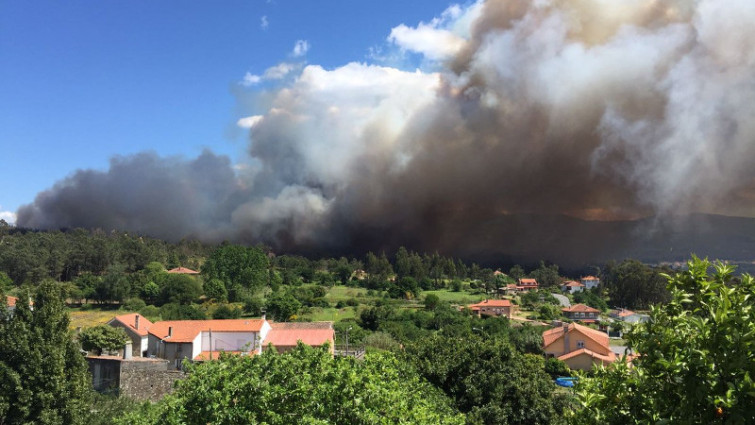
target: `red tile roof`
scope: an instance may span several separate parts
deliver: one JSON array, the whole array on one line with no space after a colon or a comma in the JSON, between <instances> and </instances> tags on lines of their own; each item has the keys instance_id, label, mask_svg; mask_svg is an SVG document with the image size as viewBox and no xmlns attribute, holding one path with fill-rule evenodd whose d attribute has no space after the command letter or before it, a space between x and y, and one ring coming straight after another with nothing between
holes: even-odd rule
<instances>
[{"instance_id":1,"label":"red tile roof","mask_svg":"<svg viewBox=\"0 0 755 425\"><path fill-rule=\"evenodd\" d=\"M584 287L585 285L581 283L571 280L563 283L562 286L573 287Z\"/></svg>"},{"instance_id":2,"label":"red tile roof","mask_svg":"<svg viewBox=\"0 0 755 425\"><path fill-rule=\"evenodd\" d=\"M485 300L476 304L468 305L468 308L474 311L478 310L482 307L511 307L511 300L502 300L494 299L492 300Z\"/></svg>"},{"instance_id":3,"label":"red tile roof","mask_svg":"<svg viewBox=\"0 0 755 425\"><path fill-rule=\"evenodd\" d=\"M626 309L623 309L619 310L615 310L615 312L616 316L621 317L625 317L636 314L636 313L630 310Z\"/></svg>"},{"instance_id":4,"label":"red tile roof","mask_svg":"<svg viewBox=\"0 0 755 425\"><path fill-rule=\"evenodd\" d=\"M271 329L263 342L263 346L266 347L271 344L275 347L289 347L297 345L298 341L311 346L320 346L327 342L334 346L334 330L331 322L293 322L291 323L271 323Z\"/></svg>"},{"instance_id":5,"label":"red tile roof","mask_svg":"<svg viewBox=\"0 0 755 425\"><path fill-rule=\"evenodd\" d=\"M221 332L259 332L264 322L262 319L220 319L216 320L191 320L169 321L163 321L155 323L149 328L148 332L153 335L168 342L192 342L200 332L211 330ZM172 336L168 338L169 328L172 328Z\"/></svg>"},{"instance_id":6,"label":"red tile roof","mask_svg":"<svg viewBox=\"0 0 755 425\"><path fill-rule=\"evenodd\" d=\"M11 296L6 296L7 302L8 307L14 307L16 304L19 298Z\"/></svg>"},{"instance_id":7,"label":"red tile roof","mask_svg":"<svg viewBox=\"0 0 755 425\"><path fill-rule=\"evenodd\" d=\"M216 351L203 351L192 360L198 361L215 360L219 359L220 355L224 353L234 355L254 355L257 353L254 351L225 351L220 350Z\"/></svg>"},{"instance_id":8,"label":"red tile roof","mask_svg":"<svg viewBox=\"0 0 755 425\"><path fill-rule=\"evenodd\" d=\"M562 308L563 313L564 312L571 312L600 313L600 311L601 310L595 309L584 304L576 304L572 306L567 308Z\"/></svg>"},{"instance_id":9,"label":"red tile roof","mask_svg":"<svg viewBox=\"0 0 755 425\"><path fill-rule=\"evenodd\" d=\"M519 284L522 285L538 285L536 279L530 278L520 278L519 280Z\"/></svg>"},{"instance_id":10,"label":"red tile roof","mask_svg":"<svg viewBox=\"0 0 755 425\"><path fill-rule=\"evenodd\" d=\"M581 277L581 280L599 280L598 278L590 275L589 276Z\"/></svg>"},{"instance_id":11,"label":"red tile roof","mask_svg":"<svg viewBox=\"0 0 755 425\"><path fill-rule=\"evenodd\" d=\"M143 337L148 335L148 330L154 324L143 316L142 316L137 313L128 314L117 316L112 320L118 321L139 335ZM139 329L136 328L136 317L139 316Z\"/></svg>"},{"instance_id":12,"label":"red tile roof","mask_svg":"<svg viewBox=\"0 0 755 425\"><path fill-rule=\"evenodd\" d=\"M568 325L568 333L577 332L592 340L610 351L608 334L574 323ZM548 330L543 333L544 347L548 347L550 345L564 334L563 327L555 327L549 330Z\"/></svg>"},{"instance_id":13,"label":"red tile roof","mask_svg":"<svg viewBox=\"0 0 755 425\"><path fill-rule=\"evenodd\" d=\"M200 274L199 272L194 270L183 267L178 267L167 271L167 273L181 274L185 274L196 275Z\"/></svg>"},{"instance_id":14,"label":"red tile roof","mask_svg":"<svg viewBox=\"0 0 755 425\"><path fill-rule=\"evenodd\" d=\"M586 348L583 348L570 352L558 357L558 359L563 361L582 355L587 355L595 359L601 360L604 363L612 363L616 360L616 356L613 352L609 351L607 355L600 354L590 350Z\"/></svg>"}]
</instances>

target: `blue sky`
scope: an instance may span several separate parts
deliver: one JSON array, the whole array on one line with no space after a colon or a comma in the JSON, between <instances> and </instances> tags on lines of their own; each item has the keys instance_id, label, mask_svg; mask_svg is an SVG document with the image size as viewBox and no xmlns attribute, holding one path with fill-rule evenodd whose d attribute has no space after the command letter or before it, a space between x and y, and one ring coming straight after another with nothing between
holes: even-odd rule
<instances>
[{"instance_id":1,"label":"blue sky","mask_svg":"<svg viewBox=\"0 0 755 425\"><path fill-rule=\"evenodd\" d=\"M445 0L317 1L308 0L184 1L0 1L0 181L4 182L0 195L0 214L9 219L8 213L33 200L35 195L79 168L107 169L109 158L149 150L165 156L180 155L193 158L206 148L236 158L247 148L245 131L236 125L237 119L255 114L254 105L238 93L260 88L240 88L245 75L263 75L266 70L282 62L318 64L328 69L352 62L374 62L371 52L388 50L387 37L400 23L412 26L440 15L451 3Z\"/></svg>"}]
</instances>

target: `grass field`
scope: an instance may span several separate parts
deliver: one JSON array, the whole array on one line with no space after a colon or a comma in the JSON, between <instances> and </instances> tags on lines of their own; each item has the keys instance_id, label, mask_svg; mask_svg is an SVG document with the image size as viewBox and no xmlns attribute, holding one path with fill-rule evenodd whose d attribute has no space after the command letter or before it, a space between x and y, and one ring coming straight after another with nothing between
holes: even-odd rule
<instances>
[{"instance_id":1,"label":"grass field","mask_svg":"<svg viewBox=\"0 0 755 425\"><path fill-rule=\"evenodd\" d=\"M339 301L345 301L352 298L359 299L361 302L363 297L366 297L367 290L363 288L358 288L343 286L335 286L329 289L325 297L330 303L336 303Z\"/></svg>"},{"instance_id":2,"label":"grass field","mask_svg":"<svg viewBox=\"0 0 755 425\"><path fill-rule=\"evenodd\" d=\"M84 310L72 309L70 312L70 317L71 321L69 326L72 330L80 327L83 329L107 323L111 319L117 315L125 314L129 313L124 311L109 309L98 309Z\"/></svg>"},{"instance_id":3,"label":"grass field","mask_svg":"<svg viewBox=\"0 0 755 425\"><path fill-rule=\"evenodd\" d=\"M308 313L300 315L302 318L309 319L313 321L335 321L333 322L356 317L356 312L354 307L347 307L339 309L331 307L332 308L323 308L315 307Z\"/></svg>"},{"instance_id":4,"label":"grass field","mask_svg":"<svg viewBox=\"0 0 755 425\"><path fill-rule=\"evenodd\" d=\"M478 302L484 299L486 297L481 294L471 294L465 291L457 292L446 290L433 290L429 291L422 291L419 298L423 298L428 295L431 294L437 295L441 301L447 302L453 304L469 304Z\"/></svg>"}]
</instances>

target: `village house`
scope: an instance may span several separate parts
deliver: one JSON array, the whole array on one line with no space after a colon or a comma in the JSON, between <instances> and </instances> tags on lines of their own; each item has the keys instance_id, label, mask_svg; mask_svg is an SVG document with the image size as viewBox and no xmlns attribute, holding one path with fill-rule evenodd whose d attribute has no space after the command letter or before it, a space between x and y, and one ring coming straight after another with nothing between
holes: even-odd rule
<instances>
[{"instance_id":1,"label":"village house","mask_svg":"<svg viewBox=\"0 0 755 425\"><path fill-rule=\"evenodd\" d=\"M289 351L295 347L300 342L314 347L323 345L328 343L330 348L330 352L334 354L335 344L335 333L332 322L270 322L271 328L263 342L263 349L267 349L271 345L279 353Z\"/></svg>"},{"instance_id":2,"label":"village house","mask_svg":"<svg viewBox=\"0 0 755 425\"><path fill-rule=\"evenodd\" d=\"M167 273L174 274L199 275L201 273L200 272L190 269L183 267L178 267L168 270Z\"/></svg>"},{"instance_id":3,"label":"village house","mask_svg":"<svg viewBox=\"0 0 755 425\"><path fill-rule=\"evenodd\" d=\"M609 311L609 317L618 320L628 323L637 323L646 322L650 317L646 314L637 313L633 311L626 309L621 308Z\"/></svg>"},{"instance_id":4,"label":"village house","mask_svg":"<svg viewBox=\"0 0 755 425\"><path fill-rule=\"evenodd\" d=\"M143 357L147 355L148 345L148 331L152 324L149 320L137 313L123 315L117 316L110 320L107 324L111 326L124 329L132 344L132 349L135 356L139 357Z\"/></svg>"},{"instance_id":5,"label":"village house","mask_svg":"<svg viewBox=\"0 0 755 425\"><path fill-rule=\"evenodd\" d=\"M520 278L518 282L517 289L520 291L524 291L537 290L539 286L538 282L533 278Z\"/></svg>"},{"instance_id":6,"label":"village house","mask_svg":"<svg viewBox=\"0 0 755 425\"><path fill-rule=\"evenodd\" d=\"M6 301L8 312L12 313L14 311L19 300L17 297L11 296L6 296ZM33 308L34 303L30 299L29 304L30 308L33 309Z\"/></svg>"},{"instance_id":7,"label":"village house","mask_svg":"<svg viewBox=\"0 0 755 425\"><path fill-rule=\"evenodd\" d=\"M510 300L485 300L476 304L469 305L468 308L472 311L476 313L478 317L485 316L504 316L511 319L515 307Z\"/></svg>"},{"instance_id":8,"label":"village house","mask_svg":"<svg viewBox=\"0 0 755 425\"><path fill-rule=\"evenodd\" d=\"M571 280L562 283L561 288L562 292L568 292L572 294L576 292L579 292L585 289L586 286L582 283Z\"/></svg>"},{"instance_id":9,"label":"village house","mask_svg":"<svg viewBox=\"0 0 755 425\"><path fill-rule=\"evenodd\" d=\"M562 308L562 312L568 319L585 323L593 323L597 322L600 318L600 310L590 307L584 304L576 304L566 308Z\"/></svg>"},{"instance_id":10,"label":"village house","mask_svg":"<svg viewBox=\"0 0 755 425\"><path fill-rule=\"evenodd\" d=\"M575 323L571 323L553 328L543 333L543 349L547 357L555 357L567 364L570 369L581 370L589 370L595 365L606 365L616 361L616 356L612 351L609 345L609 337L604 333Z\"/></svg>"},{"instance_id":11,"label":"village house","mask_svg":"<svg viewBox=\"0 0 755 425\"><path fill-rule=\"evenodd\" d=\"M156 322L148 329L148 356L169 360L172 368L180 368L184 359L199 360L216 358L221 351L242 354L257 354L261 352L261 342L270 330L270 326L265 319L225 319L223 320L185 320Z\"/></svg>"},{"instance_id":12,"label":"village house","mask_svg":"<svg viewBox=\"0 0 755 425\"><path fill-rule=\"evenodd\" d=\"M581 283L586 287L584 288L588 290L599 287L600 282L599 278L592 276L585 276L580 279Z\"/></svg>"}]
</instances>

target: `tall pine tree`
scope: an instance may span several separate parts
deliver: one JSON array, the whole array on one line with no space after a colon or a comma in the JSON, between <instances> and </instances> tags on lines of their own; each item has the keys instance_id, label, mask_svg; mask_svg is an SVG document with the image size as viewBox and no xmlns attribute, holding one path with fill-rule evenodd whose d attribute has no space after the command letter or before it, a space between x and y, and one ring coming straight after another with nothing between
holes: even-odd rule
<instances>
[{"instance_id":1,"label":"tall pine tree","mask_svg":"<svg viewBox=\"0 0 755 425\"><path fill-rule=\"evenodd\" d=\"M1 296L0 307L0 424L80 424L89 407L88 402L91 386L86 362L80 351L79 344L73 340L69 328L69 318L63 303L63 292L59 285L52 281L45 281L36 290L33 307L23 300L29 300L29 292L23 290L13 312L8 309L5 296Z\"/></svg>"}]
</instances>

